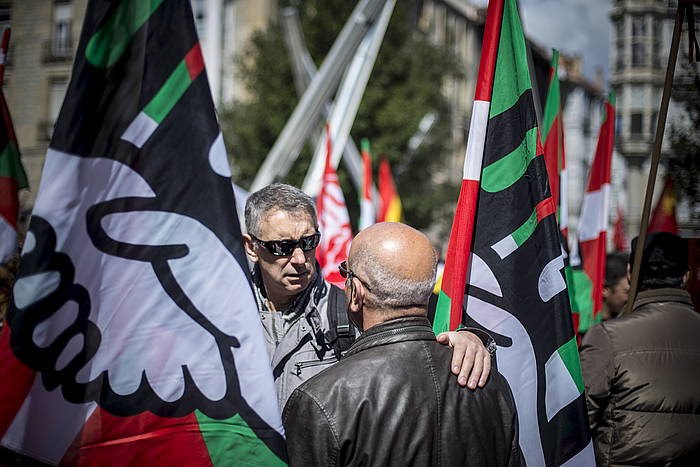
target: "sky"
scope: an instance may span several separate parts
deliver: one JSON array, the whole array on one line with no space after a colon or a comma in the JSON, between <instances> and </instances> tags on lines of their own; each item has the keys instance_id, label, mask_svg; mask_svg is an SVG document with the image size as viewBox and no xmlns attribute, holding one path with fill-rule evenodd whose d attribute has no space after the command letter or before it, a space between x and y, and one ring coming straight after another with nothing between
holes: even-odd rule
<instances>
[{"instance_id":1,"label":"sky","mask_svg":"<svg viewBox=\"0 0 700 467\"><path fill-rule=\"evenodd\" d=\"M609 13L612 4L612 0L519 0L520 11L526 35L540 45L547 48L556 48L568 55L582 55L583 74L592 81L595 77L596 68L602 67L607 82L609 63L610 20ZM487 0L470 0L473 5L486 6Z\"/></svg>"}]
</instances>

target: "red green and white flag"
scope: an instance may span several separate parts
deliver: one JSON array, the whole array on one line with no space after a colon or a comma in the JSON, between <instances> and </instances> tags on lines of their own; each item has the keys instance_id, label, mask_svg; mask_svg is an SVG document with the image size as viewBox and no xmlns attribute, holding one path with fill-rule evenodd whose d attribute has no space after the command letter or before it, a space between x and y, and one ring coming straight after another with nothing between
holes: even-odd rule
<instances>
[{"instance_id":1,"label":"red green and white flag","mask_svg":"<svg viewBox=\"0 0 700 467\"><path fill-rule=\"evenodd\" d=\"M17 247L17 222L19 211L19 205L18 190L28 187L27 177L21 162L19 149L8 107L2 89L2 81L9 42L10 30L9 28L4 31L0 53L0 109L2 121L0 125L0 264L4 263L16 253Z\"/></svg>"},{"instance_id":2,"label":"red green and white flag","mask_svg":"<svg viewBox=\"0 0 700 467\"><path fill-rule=\"evenodd\" d=\"M436 314L437 330L454 328L454 322L484 329L493 336L498 347L496 354L498 370L508 380L518 411L520 446L528 466L595 466L583 390L583 386L564 273L564 258L535 113L525 41L515 0L491 0L488 7L480 67L472 116L462 189L452 229L441 293ZM460 315L458 319L446 311L456 304Z\"/></svg>"},{"instance_id":3,"label":"red green and white flag","mask_svg":"<svg viewBox=\"0 0 700 467\"><path fill-rule=\"evenodd\" d=\"M363 184L362 195L360 199L360 215L359 230L363 230L376 222L376 214L372 197L372 164L369 139L363 138L361 142L363 165Z\"/></svg>"},{"instance_id":4,"label":"red green and white flag","mask_svg":"<svg viewBox=\"0 0 700 467\"><path fill-rule=\"evenodd\" d=\"M559 52L553 48L550 70L548 93L543 118L543 125L541 136L544 146L544 154L553 202L556 207L559 226L565 239L568 235L568 200L566 163L560 85L558 70Z\"/></svg>"},{"instance_id":5,"label":"red green and white flag","mask_svg":"<svg viewBox=\"0 0 700 467\"><path fill-rule=\"evenodd\" d=\"M7 322L0 339L0 445L50 465L276 465L286 460L281 418L238 225L228 163L204 67L189 0L120 0L89 0L69 86L47 154L38 195L24 246Z\"/></svg>"},{"instance_id":6,"label":"red green and white flag","mask_svg":"<svg viewBox=\"0 0 700 467\"><path fill-rule=\"evenodd\" d=\"M378 189L380 198L379 202L380 206L379 212L377 216L377 222L401 222L403 217L401 201L397 190L394 181L389 163L386 159L381 159L378 172Z\"/></svg>"},{"instance_id":7,"label":"red green and white flag","mask_svg":"<svg viewBox=\"0 0 700 467\"><path fill-rule=\"evenodd\" d=\"M578 231L578 249L581 263L579 268L575 268L573 272L574 277L570 285L575 328L578 333L585 333L591 325L599 321L602 308L602 292L604 283L607 246L607 232L609 228L609 219L611 167L615 133L615 104L614 95L612 92L604 106L603 117L596 150L590 170L587 188L583 198Z\"/></svg>"},{"instance_id":8,"label":"red green and white flag","mask_svg":"<svg viewBox=\"0 0 700 467\"><path fill-rule=\"evenodd\" d=\"M324 278L332 284L344 289L345 279L339 274L338 265L342 262L347 260L352 239L352 232L350 224L350 220L345 201L338 177L331 162L332 148L332 143L330 131L330 125L326 122L326 159L321 190L316 201L317 214L321 239L316 251L316 255Z\"/></svg>"}]
</instances>

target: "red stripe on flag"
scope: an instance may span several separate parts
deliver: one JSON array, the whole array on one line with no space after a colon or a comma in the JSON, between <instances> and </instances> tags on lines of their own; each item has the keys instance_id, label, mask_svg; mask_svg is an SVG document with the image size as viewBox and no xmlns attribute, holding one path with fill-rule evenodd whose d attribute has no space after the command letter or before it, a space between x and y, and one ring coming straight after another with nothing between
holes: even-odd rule
<instances>
[{"instance_id":1,"label":"red stripe on flag","mask_svg":"<svg viewBox=\"0 0 700 467\"><path fill-rule=\"evenodd\" d=\"M159 417L150 413L144 413L130 417L117 417L99 408L92 414L59 465L84 466L93 466L98 465L104 467L130 465L167 465L212 466L211 460L197 420L194 414L178 418Z\"/></svg>"},{"instance_id":2,"label":"red stripe on flag","mask_svg":"<svg viewBox=\"0 0 700 467\"><path fill-rule=\"evenodd\" d=\"M0 176L0 214L7 222L7 223L16 228L17 224L17 218L19 210L19 202L17 194L18 190L18 184L16 179L4 176Z\"/></svg>"},{"instance_id":3,"label":"red stripe on flag","mask_svg":"<svg viewBox=\"0 0 700 467\"><path fill-rule=\"evenodd\" d=\"M202 55L201 46L198 42L187 54L185 57L185 61L191 80L194 81L204 68L204 60Z\"/></svg>"},{"instance_id":4,"label":"red stripe on flag","mask_svg":"<svg viewBox=\"0 0 700 467\"><path fill-rule=\"evenodd\" d=\"M587 192L597 191L606 183L610 183L611 177L611 162L614 143L615 127L614 129L615 119L615 109L609 102L605 102L605 120L601 126L600 132L592 165L590 171Z\"/></svg>"},{"instance_id":5,"label":"red stripe on flag","mask_svg":"<svg viewBox=\"0 0 700 467\"><path fill-rule=\"evenodd\" d=\"M10 337L11 331L9 326L6 321L0 334L0 382L0 426L0 438L4 435L20 409L31 388L35 378L35 371L21 363L15 356L11 349L10 342Z\"/></svg>"},{"instance_id":6,"label":"red stripe on flag","mask_svg":"<svg viewBox=\"0 0 700 467\"><path fill-rule=\"evenodd\" d=\"M456 329L462 321L462 310L468 265L471 248L474 224L476 216L476 202L479 190L479 181L464 179L462 183L459 197L450 237L443 276L442 291L451 299L450 316L450 330Z\"/></svg>"},{"instance_id":7,"label":"red stripe on flag","mask_svg":"<svg viewBox=\"0 0 700 467\"><path fill-rule=\"evenodd\" d=\"M537 221L538 223L543 219L548 216L553 214L556 210L552 197L550 197L545 199L538 203L536 207L537 217Z\"/></svg>"},{"instance_id":8,"label":"red stripe on flag","mask_svg":"<svg viewBox=\"0 0 700 467\"><path fill-rule=\"evenodd\" d=\"M503 0L491 0L488 6L482 49L479 71L474 100L491 101L491 96L493 84L493 79L502 22L503 8L504 4Z\"/></svg>"}]
</instances>

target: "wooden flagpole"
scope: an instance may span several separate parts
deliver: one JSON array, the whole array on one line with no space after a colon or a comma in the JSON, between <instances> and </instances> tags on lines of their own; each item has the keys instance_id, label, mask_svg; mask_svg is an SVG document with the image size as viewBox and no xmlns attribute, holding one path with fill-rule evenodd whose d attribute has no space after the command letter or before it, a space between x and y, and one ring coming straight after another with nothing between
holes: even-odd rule
<instances>
[{"instance_id":1,"label":"wooden flagpole","mask_svg":"<svg viewBox=\"0 0 700 467\"><path fill-rule=\"evenodd\" d=\"M683 19L684 6L679 2L677 9L670 51L657 124L649 174L646 189L639 234L631 272L631 280L628 298L624 313L631 312L637 291L642 257L647 234L653 193L660 157L672 86L679 46Z\"/></svg>"}]
</instances>

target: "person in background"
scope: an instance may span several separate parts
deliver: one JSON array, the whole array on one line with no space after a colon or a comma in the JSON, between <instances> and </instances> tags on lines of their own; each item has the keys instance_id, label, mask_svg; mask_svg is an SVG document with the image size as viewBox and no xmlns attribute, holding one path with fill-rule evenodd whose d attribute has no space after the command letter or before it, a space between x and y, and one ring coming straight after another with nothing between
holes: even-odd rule
<instances>
[{"instance_id":1,"label":"person in background","mask_svg":"<svg viewBox=\"0 0 700 467\"><path fill-rule=\"evenodd\" d=\"M629 290L628 269L628 255L619 253L610 253L606 257L605 281L603 287L603 305L601 317L603 321L617 317L623 310L627 302Z\"/></svg>"},{"instance_id":2,"label":"person in background","mask_svg":"<svg viewBox=\"0 0 700 467\"><path fill-rule=\"evenodd\" d=\"M700 465L700 353L700 316L694 308L685 286L688 279L688 246L685 240L673 234L662 232L649 234L643 247L643 256L639 278L639 291L634 302L633 312L593 326L583 338L580 354L588 412L598 465ZM638 245L636 238L632 243L631 260Z\"/></svg>"}]
</instances>

